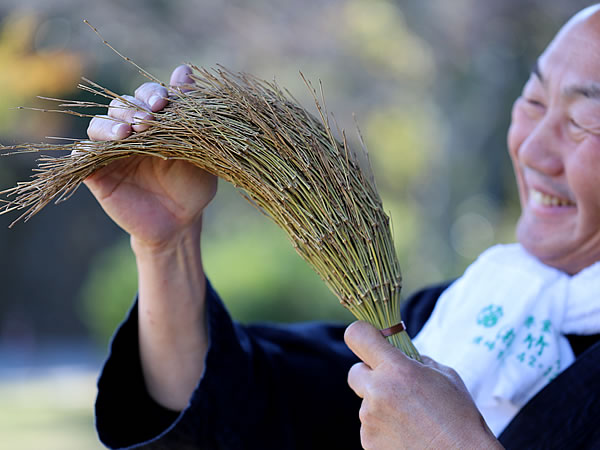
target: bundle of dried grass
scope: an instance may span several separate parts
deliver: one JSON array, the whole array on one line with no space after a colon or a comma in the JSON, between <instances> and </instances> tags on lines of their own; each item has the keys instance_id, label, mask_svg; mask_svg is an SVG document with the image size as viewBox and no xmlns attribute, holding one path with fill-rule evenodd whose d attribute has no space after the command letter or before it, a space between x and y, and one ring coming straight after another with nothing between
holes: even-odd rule
<instances>
[{"instance_id":1,"label":"bundle of dried grass","mask_svg":"<svg viewBox=\"0 0 600 450\"><path fill-rule=\"evenodd\" d=\"M4 147L9 153L55 150L77 151L70 155L56 157L42 156L33 178L1 193L15 198L5 201L1 214L16 210L26 210L17 220L27 220L54 199L59 202L68 198L88 175L118 159L141 154L168 159L185 160L210 172L239 187L250 202L285 230L298 253L311 265L340 300L358 319L367 321L380 329L393 329L388 339L412 358L420 358L406 332L401 331L399 305L401 285L400 269L390 230L389 219L384 212L368 164L359 163L359 158L351 152L342 133L343 142L337 141L331 130L328 116L312 89L321 120L311 115L274 83L265 82L247 74L235 74L223 69L207 70L194 67L195 84L181 88L168 87L172 100L164 110L156 113L149 129L118 141L93 142L85 141L54 145L45 144ZM82 88L110 99L119 98L127 107L139 108L124 99L92 82ZM96 107L100 104L87 102L66 102L61 107ZM86 115L74 111L60 110L71 114Z\"/></svg>"}]
</instances>

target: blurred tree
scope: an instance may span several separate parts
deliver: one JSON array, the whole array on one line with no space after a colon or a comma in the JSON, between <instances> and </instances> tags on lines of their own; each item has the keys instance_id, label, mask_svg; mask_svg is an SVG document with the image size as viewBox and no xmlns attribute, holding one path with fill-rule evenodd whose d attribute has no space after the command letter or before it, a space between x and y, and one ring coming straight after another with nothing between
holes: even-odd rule
<instances>
[{"instance_id":1,"label":"blurred tree","mask_svg":"<svg viewBox=\"0 0 600 450\"><path fill-rule=\"evenodd\" d=\"M58 115L44 116L38 115L36 120L21 122L18 128L15 126L20 117L10 107L30 103L35 96L56 96L73 91L83 71L83 60L81 55L75 52L47 45L46 41L52 31L46 22L46 36L40 36L39 31L40 21L35 15L23 13L13 13L4 19L0 27L0 59L4 62L0 74L0 135L5 138L12 137L41 139L48 133L55 133L60 127L60 121L64 119ZM43 52L36 49L36 36L38 46L43 47Z\"/></svg>"},{"instance_id":2,"label":"blurred tree","mask_svg":"<svg viewBox=\"0 0 600 450\"><path fill-rule=\"evenodd\" d=\"M137 276L134 257L130 249L128 240L124 239L119 241L98 253L88 268L88 273L81 289L81 314L83 321L89 328L100 344L105 347L117 326L124 318L137 290Z\"/></svg>"}]
</instances>

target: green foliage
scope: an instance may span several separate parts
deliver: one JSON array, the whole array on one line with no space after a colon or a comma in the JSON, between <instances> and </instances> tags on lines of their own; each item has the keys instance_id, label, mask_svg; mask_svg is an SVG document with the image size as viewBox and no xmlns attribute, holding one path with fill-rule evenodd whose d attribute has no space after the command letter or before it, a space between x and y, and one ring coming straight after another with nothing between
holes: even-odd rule
<instances>
[{"instance_id":1,"label":"green foliage","mask_svg":"<svg viewBox=\"0 0 600 450\"><path fill-rule=\"evenodd\" d=\"M372 149L372 160L379 189L397 195L406 191L423 180L431 168L433 162L441 157L441 142L445 133L443 122L436 116L435 109L423 103L413 105L409 108L396 106L376 109L367 117L365 131L368 147Z\"/></svg>"},{"instance_id":2,"label":"green foliage","mask_svg":"<svg viewBox=\"0 0 600 450\"><path fill-rule=\"evenodd\" d=\"M93 334L101 344L105 344L113 333L116 327L123 319L134 297L137 287L137 277L134 257L130 249L128 240L122 240L107 248L96 256L92 262L87 276L81 288L82 310L82 318Z\"/></svg>"},{"instance_id":3,"label":"green foliage","mask_svg":"<svg viewBox=\"0 0 600 450\"><path fill-rule=\"evenodd\" d=\"M270 223L255 224L228 236L215 239L206 239L204 244L207 275L226 302L234 317L243 321L260 321L264 320L289 322L302 320L325 319L350 320L351 316L346 312L323 282L295 252L283 232Z\"/></svg>"},{"instance_id":4,"label":"green foliage","mask_svg":"<svg viewBox=\"0 0 600 450\"><path fill-rule=\"evenodd\" d=\"M367 63L393 76L419 79L423 82L423 77L430 77L435 63L430 49L423 39L411 32L406 25L401 9L393 2L385 0L349 0L344 6L344 18L347 26L343 28L345 34L359 54Z\"/></svg>"},{"instance_id":5,"label":"green foliage","mask_svg":"<svg viewBox=\"0 0 600 450\"><path fill-rule=\"evenodd\" d=\"M288 322L319 319L351 321L354 317L341 306L336 298L312 269L294 250L283 231L246 202L232 185L220 182L218 193L205 215L202 246L204 267L209 279L226 304L234 318L243 322L256 321L269 321Z\"/></svg>"}]
</instances>

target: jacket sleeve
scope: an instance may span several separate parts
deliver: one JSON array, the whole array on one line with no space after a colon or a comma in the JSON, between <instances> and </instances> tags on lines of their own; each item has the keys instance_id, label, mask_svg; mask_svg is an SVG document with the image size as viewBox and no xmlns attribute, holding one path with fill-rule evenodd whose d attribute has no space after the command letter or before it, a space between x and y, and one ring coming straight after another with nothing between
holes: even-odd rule
<instances>
[{"instance_id":1,"label":"jacket sleeve","mask_svg":"<svg viewBox=\"0 0 600 450\"><path fill-rule=\"evenodd\" d=\"M232 321L217 295L209 284L207 295L209 334L209 348L205 362L205 371L185 410L180 413L164 409L150 398L145 388L139 357L137 331L137 308L136 304L113 338L110 354L99 379L96 406L96 426L101 441L111 448L185 449L189 448L212 449L286 449L331 448L360 449L358 409L361 401L347 386L347 372L356 359L343 342L344 327L319 323L244 326Z\"/></svg>"}]
</instances>

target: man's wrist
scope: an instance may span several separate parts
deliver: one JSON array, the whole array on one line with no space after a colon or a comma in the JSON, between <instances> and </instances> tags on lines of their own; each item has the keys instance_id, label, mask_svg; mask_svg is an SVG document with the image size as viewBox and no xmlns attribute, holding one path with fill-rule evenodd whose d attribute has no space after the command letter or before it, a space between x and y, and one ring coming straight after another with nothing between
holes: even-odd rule
<instances>
[{"instance_id":1,"label":"man's wrist","mask_svg":"<svg viewBox=\"0 0 600 450\"><path fill-rule=\"evenodd\" d=\"M159 242L151 242L145 241L133 235L130 236L130 244L138 263L148 260L155 262L158 259L170 259L183 251L186 253L192 253L199 252L202 227L202 221L201 219L196 223L191 225L178 231L168 238Z\"/></svg>"}]
</instances>

